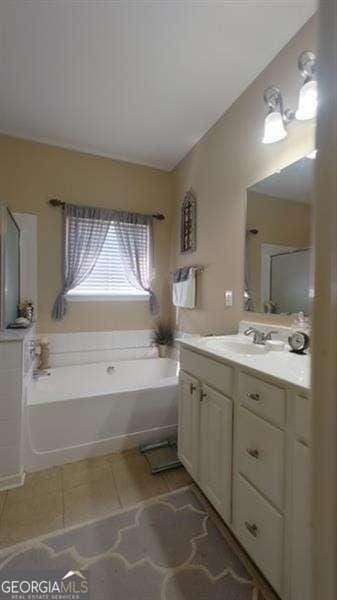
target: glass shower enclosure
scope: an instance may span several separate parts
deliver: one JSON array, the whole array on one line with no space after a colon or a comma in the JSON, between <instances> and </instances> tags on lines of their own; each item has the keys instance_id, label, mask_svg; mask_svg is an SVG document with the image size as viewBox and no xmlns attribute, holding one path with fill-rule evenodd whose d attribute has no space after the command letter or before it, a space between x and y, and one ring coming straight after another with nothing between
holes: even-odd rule
<instances>
[{"instance_id":1,"label":"glass shower enclosure","mask_svg":"<svg viewBox=\"0 0 337 600\"><path fill-rule=\"evenodd\" d=\"M16 319L18 315L18 307L20 300L20 230L8 206L0 203L0 331L4 331L12 321Z\"/></svg>"}]
</instances>

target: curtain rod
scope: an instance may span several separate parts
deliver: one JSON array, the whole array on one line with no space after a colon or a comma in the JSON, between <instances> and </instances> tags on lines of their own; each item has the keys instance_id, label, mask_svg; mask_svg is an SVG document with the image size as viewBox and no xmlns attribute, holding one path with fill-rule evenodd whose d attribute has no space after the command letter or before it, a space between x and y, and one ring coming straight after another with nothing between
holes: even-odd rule
<instances>
[{"instance_id":1,"label":"curtain rod","mask_svg":"<svg viewBox=\"0 0 337 600\"><path fill-rule=\"evenodd\" d=\"M51 207L59 207L64 208L66 204L66 202L56 198L52 198L46 203ZM165 215L164 215L161 213L155 213L151 216L155 219L159 221L161 221L165 220Z\"/></svg>"}]
</instances>

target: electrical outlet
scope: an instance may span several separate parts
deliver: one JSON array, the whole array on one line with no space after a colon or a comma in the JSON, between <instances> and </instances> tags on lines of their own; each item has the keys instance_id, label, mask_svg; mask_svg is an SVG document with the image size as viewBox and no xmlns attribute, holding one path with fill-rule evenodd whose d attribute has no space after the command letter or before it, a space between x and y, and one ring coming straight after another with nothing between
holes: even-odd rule
<instances>
[{"instance_id":1,"label":"electrical outlet","mask_svg":"<svg viewBox=\"0 0 337 600\"><path fill-rule=\"evenodd\" d=\"M228 307L233 306L233 290L229 290L225 291L225 306Z\"/></svg>"}]
</instances>

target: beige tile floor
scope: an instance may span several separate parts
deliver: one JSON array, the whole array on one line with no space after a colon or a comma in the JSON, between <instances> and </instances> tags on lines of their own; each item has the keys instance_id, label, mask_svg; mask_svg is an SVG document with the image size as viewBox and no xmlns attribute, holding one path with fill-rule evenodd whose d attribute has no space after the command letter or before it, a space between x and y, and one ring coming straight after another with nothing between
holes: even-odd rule
<instances>
[{"instance_id":1,"label":"beige tile floor","mask_svg":"<svg viewBox=\"0 0 337 600\"><path fill-rule=\"evenodd\" d=\"M122 507L126 507L141 501L181 487L190 483L191 479L183 468L152 476L145 458L133 450L124 453L89 459L26 475L25 486L4 492L0 492L0 547L6 547L21 541L86 521L100 517Z\"/></svg>"},{"instance_id":2,"label":"beige tile floor","mask_svg":"<svg viewBox=\"0 0 337 600\"><path fill-rule=\"evenodd\" d=\"M182 487L193 482L183 467L156 475L152 475L145 458L135 451L89 459L26 475L25 486L4 492L0 492L0 549L16 543L73 525L103 516L117 509L130 506L141 501ZM267 600L277 600L271 589L250 561L199 489L195 489L207 512L210 513L227 540L232 544L250 571L260 583L263 598Z\"/></svg>"}]
</instances>

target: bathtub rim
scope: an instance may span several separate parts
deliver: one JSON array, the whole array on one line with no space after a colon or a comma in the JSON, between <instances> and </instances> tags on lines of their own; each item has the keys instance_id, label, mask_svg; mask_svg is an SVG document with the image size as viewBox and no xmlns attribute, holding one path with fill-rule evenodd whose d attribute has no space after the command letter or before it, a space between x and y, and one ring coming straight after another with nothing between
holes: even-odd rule
<instances>
[{"instance_id":1,"label":"bathtub rim","mask_svg":"<svg viewBox=\"0 0 337 600\"><path fill-rule=\"evenodd\" d=\"M127 386L101 393L97 390L89 392L85 395L72 395L67 397L55 398L55 394L50 394L50 392L41 390L41 393L45 394L45 398L40 400L33 400L40 382L42 385L44 380L31 380L27 388L26 403L27 407L36 406L53 403L60 403L78 400L83 400L89 398L102 398L117 394L121 395L133 393L151 389L159 389L178 385L180 368L178 359L169 358L147 358L128 360L116 360L115 363L137 363L142 360L151 361L169 361L173 363L177 366L177 374L169 376L155 377L148 382L137 386ZM50 370L52 372L61 369L70 369L72 366L77 367L84 367L90 365L108 365L110 361L85 363L80 365L72 365L52 367Z\"/></svg>"}]
</instances>

